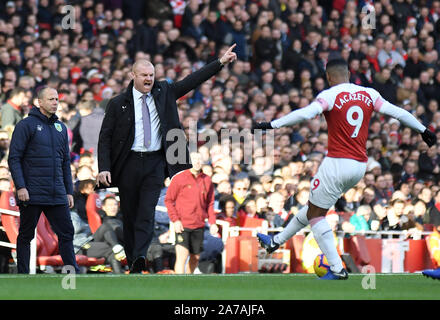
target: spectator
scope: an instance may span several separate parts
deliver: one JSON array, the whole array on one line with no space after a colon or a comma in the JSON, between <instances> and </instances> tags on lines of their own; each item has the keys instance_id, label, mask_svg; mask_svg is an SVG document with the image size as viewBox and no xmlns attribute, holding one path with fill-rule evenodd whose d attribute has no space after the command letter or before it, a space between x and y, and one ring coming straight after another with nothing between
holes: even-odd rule
<instances>
[{"instance_id":1,"label":"spectator","mask_svg":"<svg viewBox=\"0 0 440 320\"><path fill-rule=\"evenodd\" d=\"M372 209L375 203L375 194L373 189L368 187L363 190L363 193L360 201L360 205L369 205Z\"/></svg>"},{"instance_id":2,"label":"spectator","mask_svg":"<svg viewBox=\"0 0 440 320\"><path fill-rule=\"evenodd\" d=\"M414 222L409 226L409 228L414 227L421 231L423 231L424 230L423 223L424 216L427 209L427 207L424 201L420 200L414 204L413 212L408 214L410 222Z\"/></svg>"},{"instance_id":3,"label":"spectator","mask_svg":"<svg viewBox=\"0 0 440 320\"><path fill-rule=\"evenodd\" d=\"M388 204L381 205L383 204L379 203L378 203L374 205L373 210L373 216L371 222L370 227L372 231L380 231L385 230L385 226L384 222L387 216L387 212Z\"/></svg>"},{"instance_id":4,"label":"spectator","mask_svg":"<svg viewBox=\"0 0 440 320\"><path fill-rule=\"evenodd\" d=\"M393 68L397 65L399 64L403 67L405 67L405 61L400 53L395 50L393 50L393 41L390 39L386 39L385 42L383 49L379 51L378 55L378 59L380 67L382 68L387 67L392 69Z\"/></svg>"},{"instance_id":5,"label":"spectator","mask_svg":"<svg viewBox=\"0 0 440 320\"><path fill-rule=\"evenodd\" d=\"M237 46L236 48L237 58L241 61L248 61L249 58L248 47L245 30L244 31L243 25L244 21L238 19L233 22L233 28L229 32L225 34L224 39L224 43L230 45L236 42Z\"/></svg>"},{"instance_id":6,"label":"spectator","mask_svg":"<svg viewBox=\"0 0 440 320\"><path fill-rule=\"evenodd\" d=\"M232 194L237 203L240 205L244 202L248 193L248 188L244 179L239 179L234 182L232 192L234 194Z\"/></svg>"},{"instance_id":7,"label":"spectator","mask_svg":"<svg viewBox=\"0 0 440 320\"><path fill-rule=\"evenodd\" d=\"M389 201L392 195L391 189L390 191L384 176L380 175L376 177L375 188L374 186L375 192L375 197L374 202L378 202L382 200Z\"/></svg>"},{"instance_id":8,"label":"spectator","mask_svg":"<svg viewBox=\"0 0 440 320\"><path fill-rule=\"evenodd\" d=\"M366 205L362 205L357 209L355 214L351 216L350 220L349 222L353 225L355 226L355 231L369 231L370 227L369 222L372 215L372 209L370 206Z\"/></svg>"},{"instance_id":9,"label":"spectator","mask_svg":"<svg viewBox=\"0 0 440 320\"><path fill-rule=\"evenodd\" d=\"M258 38L255 43L255 65L260 66L263 61L269 61L278 54L278 49L277 49L274 41L271 36L271 30L268 24L261 27L261 32Z\"/></svg>"},{"instance_id":10,"label":"spectator","mask_svg":"<svg viewBox=\"0 0 440 320\"><path fill-rule=\"evenodd\" d=\"M435 193L434 199L433 197L434 203L434 205L429 208L428 209L425 214L423 218L423 223L426 224L433 224L436 219L440 219L440 190Z\"/></svg>"},{"instance_id":11,"label":"spectator","mask_svg":"<svg viewBox=\"0 0 440 320\"><path fill-rule=\"evenodd\" d=\"M232 196L228 195L225 195L220 198L220 213L217 214L217 219L222 220L229 222L229 223L231 227L237 225L236 208L236 204L235 200Z\"/></svg>"},{"instance_id":12,"label":"spectator","mask_svg":"<svg viewBox=\"0 0 440 320\"><path fill-rule=\"evenodd\" d=\"M81 102L78 107L80 114L80 120L76 127L73 131L74 135L73 139L75 144L73 151L80 154L81 149L88 150L96 154L98 144L99 136L99 132L104 116L104 109L96 107L96 103L93 101L88 101L86 102Z\"/></svg>"},{"instance_id":13,"label":"spectator","mask_svg":"<svg viewBox=\"0 0 440 320\"><path fill-rule=\"evenodd\" d=\"M284 205L285 199L282 193L278 192L273 192L270 196L268 202L268 209L281 217L285 224L288 221L290 214L284 210Z\"/></svg>"},{"instance_id":14,"label":"spectator","mask_svg":"<svg viewBox=\"0 0 440 320\"><path fill-rule=\"evenodd\" d=\"M418 166L419 170L417 175L419 179L425 182L432 181L439 181L438 177L440 172L437 156L436 147L427 148L425 152L420 153L418 161Z\"/></svg>"},{"instance_id":15,"label":"spectator","mask_svg":"<svg viewBox=\"0 0 440 320\"><path fill-rule=\"evenodd\" d=\"M391 71L388 67L384 67L381 71L380 73L376 73L373 82L373 86L383 97L385 99L391 103L395 104L396 102L397 86L393 81L391 78Z\"/></svg>"},{"instance_id":16,"label":"spectator","mask_svg":"<svg viewBox=\"0 0 440 320\"><path fill-rule=\"evenodd\" d=\"M23 118L22 107L28 104L28 100L25 89L18 87L13 89L10 95L10 98L7 103L1 106L1 127L6 130L12 132L16 124Z\"/></svg>"},{"instance_id":17,"label":"spectator","mask_svg":"<svg viewBox=\"0 0 440 320\"><path fill-rule=\"evenodd\" d=\"M203 30L203 34L209 39L214 41L216 45L216 48L219 48L223 44L223 40L226 27L224 22L219 18L216 11L210 10L208 14L207 18L202 21L201 26ZM240 54L236 53L239 60L242 60ZM232 41L231 43L237 43L237 41Z\"/></svg>"},{"instance_id":18,"label":"spectator","mask_svg":"<svg viewBox=\"0 0 440 320\"><path fill-rule=\"evenodd\" d=\"M257 208L255 198L251 196L248 196L240 207L237 213L237 217L238 225L240 226L244 226L245 224L246 219L251 218L257 219L261 219L263 217L258 216L257 212Z\"/></svg>"},{"instance_id":19,"label":"spectator","mask_svg":"<svg viewBox=\"0 0 440 320\"><path fill-rule=\"evenodd\" d=\"M122 217L120 211L119 203L115 196L111 194L109 194L102 200L101 204L101 208L99 211L100 217L101 215L102 224L105 228L111 230L115 233L118 243L123 244L123 226Z\"/></svg>"},{"instance_id":20,"label":"spectator","mask_svg":"<svg viewBox=\"0 0 440 320\"><path fill-rule=\"evenodd\" d=\"M79 219L81 219L84 223L88 224L88 220L86 207L86 203L89 196L91 194L94 192L94 188L96 184L94 180L90 179L80 180L78 184L78 190L74 194L74 207L72 208L73 214L77 215Z\"/></svg>"},{"instance_id":21,"label":"spectator","mask_svg":"<svg viewBox=\"0 0 440 320\"><path fill-rule=\"evenodd\" d=\"M396 200L391 201L390 205L391 206L387 208L387 216L382 221L382 225L381 223L382 230L387 231L398 231L402 230L401 225L401 217L404 211L405 206L405 202L403 200L399 199L394 199Z\"/></svg>"},{"instance_id":22,"label":"spectator","mask_svg":"<svg viewBox=\"0 0 440 320\"><path fill-rule=\"evenodd\" d=\"M73 245L74 243L75 254L80 254L95 258L105 258L106 263L110 264L112 273L122 274L122 268L121 261L126 258L123 247L118 243L110 236L110 232L104 236L104 229L100 227L93 236L89 226L89 225L76 214L75 211L71 211L71 217L74 228ZM110 243L107 241L110 240Z\"/></svg>"},{"instance_id":23,"label":"spectator","mask_svg":"<svg viewBox=\"0 0 440 320\"><path fill-rule=\"evenodd\" d=\"M407 160L404 165L404 169L402 173L401 182L409 182L410 179L415 180L416 178L417 169L416 162L412 160Z\"/></svg>"},{"instance_id":24,"label":"spectator","mask_svg":"<svg viewBox=\"0 0 440 320\"><path fill-rule=\"evenodd\" d=\"M404 76L406 76L414 79L415 78L419 78L421 72L425 70L426 66L423 60L420 59L420 53L418 48L416 47L417 48L412 48L410 52L409 51L409 56L405 66L404 67Z\"/></svg>"}]
</instances>

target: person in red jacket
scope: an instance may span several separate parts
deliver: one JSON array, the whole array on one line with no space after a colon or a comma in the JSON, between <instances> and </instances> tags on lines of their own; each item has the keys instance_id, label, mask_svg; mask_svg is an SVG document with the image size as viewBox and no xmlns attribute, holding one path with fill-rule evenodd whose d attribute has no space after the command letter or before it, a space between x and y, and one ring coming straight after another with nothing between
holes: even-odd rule
<instances>
[{"instance_id":1,"label":"person in red jacket","mask_svg":"<svg viewBox=\"0 0 440 320\"><path fill-rule=\"evenodd\" d=\"M210 226L210 233L215 236L218 232L218 228L216 224L216 215L214 211L214 187L210 177L202 172L202 157L200 153L194 152L191 154L192 168L180 172L173 177L166 193L165 202L170 219L174 224L174 228L176 235L176 252L175 273L180 274L185 273L185 264L188 257L190 257L186 273L193 273L198 264L200 254L203 250L203 237L206 217Z\"/></svg>"}]
</instances>

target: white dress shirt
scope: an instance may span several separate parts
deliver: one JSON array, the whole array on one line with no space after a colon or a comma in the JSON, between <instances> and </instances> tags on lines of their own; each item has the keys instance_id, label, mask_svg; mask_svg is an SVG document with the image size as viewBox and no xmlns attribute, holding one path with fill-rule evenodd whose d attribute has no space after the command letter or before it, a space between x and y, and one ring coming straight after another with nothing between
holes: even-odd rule
<instances>
[{"instance_id":1,"label":"white dress shirt","mask_svg":"<svg viewBox=\"0 0 440 320\"><path fill-rule=\"evenodd\" d=\"M151 143L148 149L144 146L144 133L142 113L142 108L143 104L142 102L143 94L133 87L134 110L135 116L135 135L134 142L132 146L131 150L139 152L147 152L156 151L161 149L161 144L160 121L159 116L153 99L151 93L147 94L146 103L149 110L151 127Z\"/></svg>"}]
</instances>

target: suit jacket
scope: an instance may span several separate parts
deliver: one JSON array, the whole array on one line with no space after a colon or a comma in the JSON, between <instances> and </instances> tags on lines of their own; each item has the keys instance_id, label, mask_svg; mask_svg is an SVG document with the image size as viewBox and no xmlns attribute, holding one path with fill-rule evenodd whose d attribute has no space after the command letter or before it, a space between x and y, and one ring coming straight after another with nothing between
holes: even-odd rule
<instances>
[{"instance_id":1,"label":"suit jacket","mask_svg":"<svg viewBox=\"0 0 440 320\"><path fill-rule=\"evenodd\" d=\"M165 177L172 177L177 173L191 167L186 138L179 119L176 100L183 96L220 71L222 66L218 59L180 80L171 84L166 81L156 81L152 89L152 93L160 120L160 129L162 136L162 147L166 155L166 168ZM112 186L118 186L119 178L134 141L135 131L135 125L134 104L132 90L134 81L131 81L126 90L109 101L99 134L98 151L98 163L99 171L110 171L112 176ZM173 129L178 129L172 131L167 142L167 133ZM174 142L185 142L184 147ZM173 157L168 155L177 155L178 161Z\"/></svg>"}]
</instances>

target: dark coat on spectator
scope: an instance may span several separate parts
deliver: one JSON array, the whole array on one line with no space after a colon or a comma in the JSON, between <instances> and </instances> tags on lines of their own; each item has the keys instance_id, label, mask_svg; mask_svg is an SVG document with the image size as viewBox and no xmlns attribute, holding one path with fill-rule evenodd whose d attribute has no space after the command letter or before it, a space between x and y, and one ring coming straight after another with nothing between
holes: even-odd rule
<instances>
[{"instance_id":1,"label":"dark coat on spectator","mask_svg":"<svg viewBox=\"0 0 440 320\"><path fill-rule=\"evenodd\" d=\"M214 40L217 46L219 46L222 44L225 34L225 27L223 22L219 19L214 23L209 22L208 20L204 20L201 24L202 29L204 34L208 39L213 40Z\"/></svg>"},{"instance_id":2,"label":"dark coat on spectator","mask_svg":"<svg viewBox=\"0 0 440 320\"><path fill-rule=\"evenodd\" d=\"M134 48L135 52L140 51L151 53L151 57L155 55L157 51L157 40L158 28L150 26L146 24L141 24L143 25L138 26L136 34L134 36Z\"/></svg>"},{"instance_id":3,"label":"dark coat on spectator","mask_svg":"<svg viewBox=\"0 0 440 320\"><path fill-rule=\"evenodd\" d=\"M380 93L383 98L393 104L397 103L396 102L396 97L397 87L395 83L390 79L386 81L384 81L380 75L381 74L376 74L373 83L373 87Z\"/></svg>"},{"instance_id":4,"label":"dark coat on spectator","mask_svg":"<svg viewBox=\"0 0 440 320\"><path fill-rule=\"evenodd\" d=\"M423 61L419 60L416 62L410 57L406 60L406 64L404 68L404 76L408 76L414 79L419 77L421 72L425 70L426 69L426 65Z\"/></svg>"},{"instance_id":5,"label":"dark coat on spectator","mask_svg":"<svg viewBox=\"0 0 440 320\"><path fill-rule=\"evenodd\" d=\"M12 137L8 162L16 189L27 188L30 197L29 204L52 205L60 205L67 204L67 194L73 194L73 186L70 165L70 155L69 151L67 129L65 125L59 121L57 116L53 115L49 118L42 114L38 108L35 107L31 109L28 117L19 122L16 126Z\"/></svg>"},{"instance_id":6,"label":"dark coat on spectator","mask_svg":"<svg viewBox=\"0 0 440 320\"><path fill-rule=\"evenodd\" d=\"M271 61L278 54L278 50L276 47L276 43L271 39L273 38L264 38L260 36L256 41L255 44L255 54L256 64L257 66L261 64L264 60Z\"/></svg>"},{"instance_id":7,"label":"dark coat on spectator","mask_svg":"<svg viewBox=\"0 0 440 320\"><path fill-rule=\"evenodd\" d=\"M435 177L433 172L437 164L435 159L429 157L426 152L424 152L420 154L418 161L419 172L418 173L418 177L420 180L427 181L431 180Z\"/></svg>"}]
</instances>

